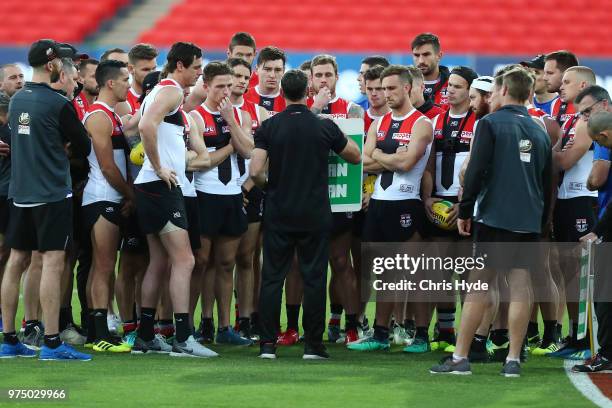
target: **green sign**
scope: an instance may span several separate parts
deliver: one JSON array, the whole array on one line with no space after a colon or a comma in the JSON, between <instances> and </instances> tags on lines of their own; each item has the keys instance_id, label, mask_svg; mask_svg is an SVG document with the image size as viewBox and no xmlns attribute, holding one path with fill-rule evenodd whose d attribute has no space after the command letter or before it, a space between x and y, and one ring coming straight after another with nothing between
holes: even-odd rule
<instances>
[{"instance_id":1,"label":"green sign","mask_svg":"<svg viewBox=\"0 0 612 408\"><path fill-rule=\"evenodd\" d=\"M357 211L361 210L362 190L363 163L353 164L348 163L331 150L328 161L329 187L329 195L332 212L346 212ZM334 121L340 128L347 137L352 139L359 147L360 151L363 151L364 129L364 123L363 119L355 119L334 119Z\"/></svg>"}]
</instances>

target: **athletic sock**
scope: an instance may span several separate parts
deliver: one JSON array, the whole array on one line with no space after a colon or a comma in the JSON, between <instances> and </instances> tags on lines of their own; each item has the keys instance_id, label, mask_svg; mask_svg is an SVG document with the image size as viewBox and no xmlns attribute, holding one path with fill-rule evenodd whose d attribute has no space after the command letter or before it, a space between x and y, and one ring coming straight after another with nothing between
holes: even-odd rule
<instances>
[{"instance_id":1,"label":"athletic sock","mask_svg":"<svg viewBox=\"0 0 612 408\"><path fill-rule=\"evenodd\" d=\"M135 302L133 304L132 313L133 319L131 320L138 321L137 306Z\"/></svg>"},{"instance_id":2,"label":"athletic sock","mask_svg":"<svg viewBox=\"0 0 612 408\"><path fill-rule=\"evenodd\" d=\"M556 320L544 320L544 327L543 340L542 344L547 346L549 344L555 342L556 332L556 327L557 325Z\"/></svg>"},{"instance_id":3,"label":"athletic sock","mask_svg":"<svg viewBox=\"0 0 612 408\"><path fill-rule=\"evenodd\" d=\"M467 357L465 356L459 356L453 353L452 356L453 362L456 363L461 361L462 360L467 360Z\"/></svg>"},{"instance_id":4,"label":"athletic sock","mask_svg":"<svg viewBox=\"0 0 612 408\"><path fill-rule=\"evenodd\" d=\"M557 322L556 326L555 327L555 339L557 342L561 342L562 338L562 324L561 324Z\"/></svg>"},{"instance_id":5,"label":"athletic sock","mask_svg":"<svg viewBox=\"0 0 612 408\"><path fill-rule=\"evenodd\" d=\"M14 345L18 344L19 341L15 331L6 333L8 332L3 333L3 342L7 344Z\"/></svg>"},{"instance_id":6,"label":"athletic sock","mask_svg":"<svg viewBox=\"0 0 612 408\"><path fill-rule=\"evenodd\" d=\"M107 317L108 313L107 309L93 309L93 317L95 328L95 335L96 333L95 339L96 341L101 340L106 340L110 338L110 334L108 328L107 321Z\"/></svg>"},{"instance_id":7,"label":"athletic sock","mask_svg":"<svg viewBox=\"0 0 612 408\"><path fill-rule=\"evenodd\" d=\"M63 307L60 309L59 318L59 331L61 332L67 328L72 321L72 311L71 307Z\"/></svg>"},{"instance_id":8,"label":"athletic sock","mask_svg":"<svg viewBox=\"0 0 612 408\"><path fill-rule=\"evenodd\" d=\"M62 343L60 339L59 333L55 333L57 334L45 335L44 336L44 343L48 348L55 349L59 347Z\"/></svg>"},{"instance_id":9,"label":"athletic sock","mask_svg":"<svg viewBox=\"0 0 612 408\"><path fill-rule=\"evenodd\" d=\"M424 340L425 342L429 342L428 332L428 328L426 327L416 327L416 333L415 338L418 338Z\"/></svg>"},{"instance_id":10,"label":"athletic sock","mask_svg":"<svg viewBox=\"0 0 612 408\"><path fill-rule=\"evenodd\" d=\"M298 331L298 324L299 318L300 304L287 304L286 306L287 322L287 329L292 329L296 331Z\"/></svg>"},{"instance_id":11,"label":"athletic sock","mask_svg":"<svg viewBox=\"0 0 612 408\"><path fill-rule=\"evenodd\" d=\"M505 361L506 365L509 362L514 361L520 364L520 358L516 359L518 358L511 358L507 357Z\"/></svg>"},{"instance_id":12,"label":"athletic sock","mask_svg":"<svg viewBox=\"0 0 612 408\"><path fill-rule=\"evenodd\" d=\"M476 352L485 352L486 348L487 336L483 336L476 333L470 347L470 350Z\"/></svg>"},{"instance_id":13,"label":"athletic sock","mask_svg":"<svg viewBox=\"0 0 612 408\"><path fill-rule=\"evenodd\" d=\"M202 333L204 334L209 333L213 333L214 335L214 322L213 318L202 317Z\"/></svg>"},{"instance_id":14,"label":"athletic sock","mask_svg":"<svg viewBox=\"0 0 612 408\"><path fill-rule=\"evenodd\" d=\"M450 331L454 332L454 328L455 316L456 308L451 308L447 309L437 309L437 319L439 324L439 328L440 332L445 331Z\"/></svg>"},{"instance_id":15,"label":"athletic sock","mask_svg":"<svg viewBox=\"0 0 612 408\"><path fill-rule=\"evenodd\" d=\"M40 326L40 321L36 320L27 320L26 323L25 329L24 336L28 336L29 335L35 330L34 328L38 326Z\"/></svg>"},{"instance_id":16,"label":"athletic sock","mask_svg":"<svg viewBox=\"0 0 612 408\"><path fill-rule=\"evenodd\" d=\"M528 323L527 336L529 338L531 338L539 335L539 329L537 320L536 322L531 321Z\"/></svg>"},{"instance_id":17,"label":"athletic sock","mask_svg":"<svg viewBox=\"0 0 612 408\"><path fill-rule=\"evenodd\" d=\"M341 304L330 304L330 316L329 325L340 325L341 316L342 314L343 308Z\"/></svg>"},{"instance_id":18,"label":"athletic sock","mask_svg":"<svg viewBox=\"0 0 612 408\"><path fill-rule=\"evenodd\" d=\"M574 320L570 320L570 325L571 331L570 336L571 334L571 342L574 344L578 342L577 338L578 330L578 323L573 321Z\"/></svg>"},{"instance_id":19,"label":"athletic sock","mask_svg":"<svg viewBox=\"0 0 612 408\"><path fill-rule=\"evenodd\" d=\"M96 331L95 327L94 310L92 309L88 309L87 318L87 338L86 342L88 343L92 343L96 338Z\"/></svg>"},{"instance_id":20,"label":"athletic sock","mask_svg":"<svg viewBox=\"0 0 612 408\"><path fill-rule=\"evenodd\" d=\"M410 330L414 330L416 329L416 325L415 320L409 319L405 319L404 322L404 327L407 331Z\"/></svg>"},{"instance_id":21,"label":"athletic sock","mask_svg":"<svg viewBox=\"0 0 612 408\"><path fill-rule=\"evenodd\" d=\"M357 329L358 325L359 325L358 321L357 314L346 314L345 317L345 330L356 329Z\"/></svg>"},{"instance_id":22,"label":"athletic sock","mask_svg":"<svg viewBox=\"0 0 612 408\"><path fill-rule=\"evenodd\" d=\"M124 321L122 324L123 330L123 334L125 335L136 330L137 329L137 325L135 320L127 320L129 321Z\"/></svg>"},{"instance_id":23,"label":"athletic sock","mask_svg":"<svg viewBox=\"0 0 612 408\"><path fill-rule=\"evenodd\" d=\"M389 335L389 328L384 326L374 325L374 339L384 343L388 343Z\"/></svg>"},{"instance_id":24,"label":"athletic sock","mask_svg":"<svg viewBox=\"0 0 612 408\"><path fill-rule=\"evenodd\" d=\"M176 332L175 337L176 335L176 341L180 343L185 342L190 335L191 331L189 325L189 313L174 313Z\"/></svg>"},{"instance_id":25,"label":"athletic sock","mask_svg":"<svg viewBox=\"0 0 612 408\"><path fill-rule=\"evenodd\" d=\"M241 331L246 331L250 329L251 322L250 318L246 317L239 317L238 320L238 330Z\"/></svg>"},{"instance_id":26,"label":"athletic sock","mask_svg":"<svg viewBox=\"0 0 612 408\"><path fill-rule=\"evenodd\" d=\"M497 346L501 346L508 342L509 342L508 331L508 329L495 329L497 330L492 330L491 333L490 337L492 342Z\"/></svg>"},{"instance_id":27,"label":"athletic sock","mask_svg":"<svg viewBox=\"0 0 612 408\"><path fill-rule=\"evenodd\" d=\"M140 338L145 341L149 341L153 340L154 336L154 321L156 310L155 308L148 308L142 307L141 312L141 318L139 327L137 333Z\"/></svg>"}]
</instances>

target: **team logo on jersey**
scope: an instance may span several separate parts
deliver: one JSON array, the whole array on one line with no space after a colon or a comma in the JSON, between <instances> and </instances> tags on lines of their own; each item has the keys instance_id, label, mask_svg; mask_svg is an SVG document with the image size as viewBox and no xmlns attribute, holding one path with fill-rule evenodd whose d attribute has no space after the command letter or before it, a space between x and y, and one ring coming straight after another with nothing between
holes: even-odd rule
<instances>
[{"instance_id":1,"label":"team logo on jersey","mask_svg":"<svg viewBox=\"0 0 612 408\"><path fill-rule=\"evenodd\" d=\"M412 224L412 219L410 214L401 214L400 217L400 224L403 228L407 228L411 226Z\"/></svg>"},{"instance_id":2,"label":"team logo on jersey","mask_svg":"<svg viewBox=\"0 0 612 408\"><path fill-rule=\"evenodd\" d=\"M76 100L78 105L79 105L79 107L83 108L84 106L84 104L80 97L78 97L74 99Z\"/></svg>"},{"instance_id":3,"label":"team logo on jersey","mask_svg":"<svg viewBox=\"0 0 612 408\"><path fill-rule=\"evenodd\" d=\"M215 117L216 122L221 123L223 120L224 119L220 116L216 116L218 117Z\"/></svg>"},{"instance_id":4,"label":"team logo on jersey","mask_svg":"<svg viewBox=\"0 0 612 408\"><path fill-rule=\"evenodd\" d=\"M262 103L263 106L266 107L271 107L272 105L272 101L270 100L263 100Z\"/></svg>"},{"instance_id":5,"label":"team logo on jersey","mask_svg":"<svg viewBox=\"0 0 612 408\"><path fill-rule=\"evenodd\" d=\"M377 141L383 141L385 139L386 133L387 132L381 131L377 131Z\"/></svg>"},{"instance_id":6,"label":"team logo on jersey","mask_svg":"<svg viewBox=\"0 0 612 408\"><path fill-rule=\"evenodd\" d=\"M392 128L399 128L399 124L400 126L399 122L395 122L392 124Z\"/></svg>"},{"instance_id":7,"label":"team logo on jersey","mask_svg":"<svg viewBox=\"0 0 612 408\"><path fill-rule=\"evenodd\" d=\"M112 213L114 212L114 208L109 206L110 207L106 207L105 210L106 213Z\"/></svg>"},{"instance_id":8,"label":"team logo on jersey","mask_svg":"<svg viewBox=\"0 0 612 408\"><path fill-rule=\"evenodd\" d=\"M222 133L229 133L230 131L230 126L228 125L224 125L226 126L222 126Z\"/></svg>"},{"instance_id":9,"label":"team logo on jersey","mask_svg":"<svg viewBox=\"0 0 612 408\"><path fill-rule=\"evenodd\" d=\"M519 151L522 152L529 152L532 148L532 143L530 140L526 139L521 139L519 143Z\"/></svg>"},{"instance_id":10,"label":"team logo on jersey","mask_svg":"<svg viewBox=\"0 0 612 408\"><path fill-rule=\"evenodd\" d=\"M30 133L30 117L29 113L25 112L24 112L19 115L18 122L19 122L18 129L18 134L20 134L29 135Z\"/></svg>"},{"instance_id":11,"label":"team logo on jersey","mask_svg":"<svg viewBox=\"0 0 612 408\"><path fill-rule=\"evenodd\" d=\"M576 219L576 230L581 233L586 232L588 228L588 224L586 219L582 218L583 219Z\"/></svg>"},{"instance_id":12,"label":"team logo on jersey","mask_svg":"<svg viewBox=\"0 0 612 408\"><path fill-rule=\"evenodd\" d=\"M182 216L180 211L175 211L177 212L174 212L172 216L176 219L177 218L181 218L181 216Z\"/></svg>"}]
</instances>

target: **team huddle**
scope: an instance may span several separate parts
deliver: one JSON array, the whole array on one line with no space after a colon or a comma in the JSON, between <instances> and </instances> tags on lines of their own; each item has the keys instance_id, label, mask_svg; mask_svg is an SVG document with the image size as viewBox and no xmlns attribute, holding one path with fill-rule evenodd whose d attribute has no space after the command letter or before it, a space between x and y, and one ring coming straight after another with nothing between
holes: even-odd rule
<instances>
[{"instance_id":1,"label":"team huddle","mask_svg":"<svg viewBox=\"0 0 612 408\"><path fill-rule=\"evenodd\" d=\"M236 33L230 40L226 61L203 62L202 50L192 43L176 42L170 49L162 71L157 71L158 51L149 44L137 44L127 52L119 48L106 51L98 62L67 44L42 39L32 45L28 57L34 76L26 84L18 64L0 66L0 198L3 276L1 296L3 341L0 352L2 358L39 356L40 360L92 359L69 345L78 345L102 353L163 353L178 357L215 357L214 344L249 346L260 339L261 248L266 198L265 183L249 171L261 124L287 107L281 83L288 60L283 50L269 45L259 50L249 33ZM437 36L425 32L412 40L413 66L392 65L383 55L363 58L358 79L361 97L355 103L337 96L338 66L333 55L320 54L298 68L308 76L306 107L323 119L363 118L365 138L362 156L364 178L361 211L334 214L329 239L330 270L328 340L362 353L389 349L392 342L413 355L438 350L450 353L431 373L471 374L470 362L501 361L505 377L520 376L520 363L530 354L588 361L575 370L588 371L611 368L605 355L592 356L587 339L577 340L578 306L572 284L580 271L577 255L549 251L546 275L554 300L535 304L529 301L495 304L465 300L460 331L456 335L456 292L448 302L377 301L372 326L366 316L367 299L362 299L361 242L434 242L448 245L467 242L581 242L593 230L607 203L610 168L610 151L593 142L588 127L589 116L611 110L609 92L595 84L595 73L568 51L558 51L500 69L494 76L480 76L468 66L449 68L439 64L443 54ZM525 196L510 198L531 205L533 217L482 203L482 179L512 178L519 161L530 164L533 183L525 186ZM277 326L276 347L300 343L299 316L305 288L296 258L285 281L286 327ZM500 146L499 123L506 129L519 129L530 136L515 164L508 164L505 175L494 175L487 161ZM75 273L81 310L80 327L74 322L71 304ZM22 278L24 307L23 334L14 326ZM509 274L509 290L529 286L525 274ZM566 308L569 316L569 336L561 336ZM435 207L445 207L443 229ZM435 334L428 335L435 309ZM495 182L491 182L486 193L495 196ZM542 337L537 322L540 313L544 324ZM202 316L193 316L199 301Z\"/></svg>"}]
</instances>

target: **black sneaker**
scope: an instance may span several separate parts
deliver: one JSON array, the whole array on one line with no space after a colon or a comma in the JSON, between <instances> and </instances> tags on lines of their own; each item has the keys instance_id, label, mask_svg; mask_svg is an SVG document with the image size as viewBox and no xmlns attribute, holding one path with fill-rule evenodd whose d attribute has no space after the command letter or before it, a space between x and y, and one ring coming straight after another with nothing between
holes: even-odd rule
<instances>
[{"instance_id":1,"label":"black sneaker","mask_svg":"<svg viewBox=\"0 0 612 408\"><path fill-rule=\"evenodd\" d=\"M262 343L260 346L260 353L258 357L264 359L275 359L277 358L276 353L276 348L274 344L272 343Z\"/></svg>"},{"instance_id":2,"label":"black sneaker","mask_svg":"<svg viewBox=\"0 0 612 408\"><path fill-rule=\"evenodd\" d=\"M304 360L328 360L330 357L324 345L323 344L313 345L306 344L303 357Z\"/></svg>"},{"instance_id":3,"label":"black sneaker","mask_svg":"<svg viewBox=\"0 0 612 408\"><path fill-rule=\"evenodd\" d=\"M612 371L612 362L604 357L598 352L594 357L584 362L583 364L575 365L571 368L573 372L581 372L592 373L597 372Z\"/></svg>"}]
</instances>

